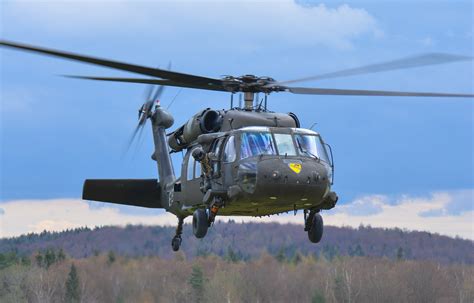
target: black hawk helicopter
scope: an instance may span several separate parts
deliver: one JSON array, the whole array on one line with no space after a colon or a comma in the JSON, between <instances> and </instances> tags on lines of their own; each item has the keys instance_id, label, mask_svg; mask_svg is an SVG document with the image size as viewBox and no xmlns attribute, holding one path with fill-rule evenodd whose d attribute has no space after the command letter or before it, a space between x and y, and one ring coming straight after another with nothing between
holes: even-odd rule
<instances>
[{"instance_id":1,"label":"black hawk helicopter","mask_svg":"<svg viewBox=\"0 0 474 303\"><path fill-rule=\"evenodd\" d=\"M298 210L304 210L304 228L311 242L318 243L323 236L323 220L319 211L335 207L339 196L331 190L334 174L334 165L331 148L316 131L302 128L296 114L270 112L267 107L267 95L277 92L288 92L296 94L358 96L466 97L471 98L473 94L436 93L294 87L288 85L298 82L373 73L460 61L472 61L472 57L438 53L427 54L288 81L280 82L272 78L247 75L238 77L228 76L218 79L131 64L0 40L0 46L44 54L154 77L150 79L142 78L132 78L69 76L74 78L95 80L159 85L154 94L139 108L139 121L133 136L144 127L147 120L151 121L155 149L151 158L157 162L159 179L111 179L105 180L89 179L84 182L82 199L151 208L162 208L178 217L178 225L171 244L174 251L179 250L184 219L192 215L193 234L198 238L203 238L217 216L263 216ZM156 102L165 86L172 86L226 92L231 94L231 107L227 110L205 109L196 114L183 125L168 133L174 122L173 116ZM175 176L170 153L185 151L180 177ZM234 107L233 95L237 93L244 94L244 103ZM261 102L256 96L260 93L265 95Z\"/></svg>"}]
</instances>

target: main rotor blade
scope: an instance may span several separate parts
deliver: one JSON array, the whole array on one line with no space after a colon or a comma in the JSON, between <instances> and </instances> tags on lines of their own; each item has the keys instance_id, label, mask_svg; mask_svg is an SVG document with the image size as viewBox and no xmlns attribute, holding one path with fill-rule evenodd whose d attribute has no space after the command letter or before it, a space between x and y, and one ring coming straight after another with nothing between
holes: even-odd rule
<instances>
[{"instance_id":1,"label":"main rotor blade","mask_svg":"<svg viewBox=\"0 0 474 303\"><path fill-rule=\"evenodd\" d=\"M4 40L0 40L0 46L8 47L44 54L68 59L88 63L111 68L155 77L167 79L179 82L185 84L199 85L218 86L222 86L222 80L204 77L181 73L147 67L115 61L76 54L50 49L33 46L25 44L16 43Z\"/></svg>"},{"instance_id":2,"label":"main rotor blade","mask_svg":"<svg viewBox=\"0 0 474 303\"><path fill-rule=\"evenodd\" d=\"M293 87L288 87L286 91L296 94L326 95L336 95L359 96L395 96L418 97L461 97L470 98L474 97L474 94L463 94L443 93L421 92L411 92L389 91L365 90L339 89L315 88Z\"/></svg>"},{"instance_id":3,"label":"main rotor blade","mask_svg":"<svg viewBox=\"0 0 474 303\"><path fill-rule=\"evenodd\" d=\"M95 77L85 76L65 75L65 77L71 78L101 81L120 82L133 83L148 84L170 86L190 88L210 90L217 91L223 91L228 92L223 86L219 85L212 85L200 84L192 83L194 84L187 83L183 83L169 80L153 79L131 78L109 77Z\"/></svg>"},{"instance_id":4,"label":"main rotor blade","mask_svg":"<svg viewBox=\"0 0 474 303\"><path fill-rule=\"evenodd\" d=\"M474 58L470 56L464 56L441 53L430 53L401 59L373 64L360 67L342 70L298 79L285 81L277 83L277 85L284 85L292 83L323 79L344 77L356 75L375 73L394 70L406 69L424 66L441 64L459 61L469 61Z\"/></svg>"}]
</instances>

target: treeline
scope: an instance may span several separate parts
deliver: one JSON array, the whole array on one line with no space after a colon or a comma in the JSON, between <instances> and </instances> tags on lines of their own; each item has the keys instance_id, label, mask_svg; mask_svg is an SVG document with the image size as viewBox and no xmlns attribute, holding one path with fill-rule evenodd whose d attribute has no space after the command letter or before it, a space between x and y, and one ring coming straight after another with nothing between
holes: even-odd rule
<instances>
[{"instance_id":1,"label":"treeline","mask_svg":"<svg viewBox=\"0 0 474 303\"><path fill-rule=\"evenodd\" d=\"M322 241L317 245L310 243L301 225L269 223L216 223L210 230L204 239L197 239L193 236L190 225L185 225L181 249L188 259L201 256L213 255L246 261L258 258L263 252L274 256L281 255L289 259L298 254L318 257L323 256L330 260L339 256L384 257L394 260L430 260L444 264L457 263L474 264L474 242L458 238L452 238L426 232L406 231L399 229L385 229L362 226L356 229L327 226ZM123 228L117 227L83 228L58 232L44 232L40 234L31 234L9 239L0 239L0 253L5 254L14 253L19 257L29 256L48 249L63 249L63 252L75 258L85 258L113 251L118 255L133 257L156 256L167 259L175 258L170 246L170 241L174 234L175 227L129 225Z\"/></svg>"},{"instance_id":2,"label":"treeline","mask_svg":"<svg viewBox=\"0 0 474 303\"><path fill-rule=\"evenodd\" d=\"M331 260L324 257L306 256L298 254L291 258L266 254L249 261L239 261L212 255L187 260L185 253L179 252L171 259L156 257L123 257L111 252L80 259L59 257L59 251L55 251L54 261L47 266L32 255L29 263L20 260L0 269L0 302L208 302L373 302L474 302L474 266L454 264L446 265L429 261L393 260L386 258L352 257L336 257Z\"/></svg>"}]
</instances>

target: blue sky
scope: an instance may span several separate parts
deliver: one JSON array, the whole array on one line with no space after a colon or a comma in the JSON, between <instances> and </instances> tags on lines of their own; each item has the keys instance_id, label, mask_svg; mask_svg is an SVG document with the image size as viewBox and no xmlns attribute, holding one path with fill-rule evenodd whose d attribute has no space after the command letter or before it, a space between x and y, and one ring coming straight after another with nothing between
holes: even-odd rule
<instances>
[{"instance_id":1,"label":"blue sky","mask_svg":"<svg viewBox=\"0 0 474 303\"><path fill-rule=\"evenodd\" d=\"M173 70L214 77L252 73L285 80L429 52L446 52L463 55L473 55L473 1L326 1L276 1L240 2L68 1L1 1L1 38L151 66L165 66L172 60ZM149 128L144 134L144 139L138 150L122 159L123 148L136 124L137 110L143 101L144 86L129 84L97 83L57 77L64 74L121 76L125 73L48 57L1 49L1 136L0 204L19 200L78 199L81 194L83 180L87 178L152 178L157 176L155 163L150 160L152 145ZM270 96L270 108L275 111L296 112L305 128L317 122L316 130L333 146L336 166L334 188L340 196L340 203L357 215L366 208L369 215L381 206L357 206L368 197L384 197L380 201L390 206L411 197L430 200L438 193L446 193L457 198L455 202L446 202L445 208L426 209L423 218L462 215L473 210L474 171L473 166L474 100L460 99L302 96L281 93ZM305 83L300 85L333 88L373 89L473 93L473 63L464 62L416 69ZM204 107L225 108L229 107L229 96L223 93L200 91L188 89L181 92L170 110L179 126L191 115ZM161 100L166 106L179 89L168 88ZM175 155L175 164L179 165L181 155ZM121 212L135 212L127 208Z\"/></svg>"}]
</instances>

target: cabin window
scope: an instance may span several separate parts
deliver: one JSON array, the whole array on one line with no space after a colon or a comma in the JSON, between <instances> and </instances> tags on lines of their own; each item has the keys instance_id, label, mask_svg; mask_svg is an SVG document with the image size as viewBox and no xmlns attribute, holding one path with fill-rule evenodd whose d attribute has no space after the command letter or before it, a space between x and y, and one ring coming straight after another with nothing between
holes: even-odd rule
<instances>
[{"instance_id":1,"label":"cabin window","mask_svg":"<svg viewBox=\"0 0 474 303\"><path fill-rule=\"evenodd\" d=\"M279 155L297 156L296 155L296 150L293 141L292 136L289 134L274 134L277 147Z\"/></svg>"},{"instance_id":2,"label":"cabin window","mask_svg":"<svg viewBox=\"0 0 474 303\"><path fill-rule=\"evenodd\" d=\"M195 162L195 166L194 177L196 178L200 178L201 176L201 163L196 161Z\"/></svg>"},{"instance_id":3,"label":"cabin window","mask_svg":"<svg viewBox=\"0 0 474 303\"><path fill-rule=\"evenodd\" d=\"M246 158L261 155L275 155L276 153L274 145L272 135L268 132L246 132L242 133L241 140L241 160Z\"/></svg>"},{"instance_id":4,"label":"cabin window","mask_svg":"<svg viewBox=\"0 0 474 303\"><path fill-rule=\"evenodd\" d=\"M224 162L233 162L236 160L236 156L235 141L234 136L230 136L226 143L226 145L224 151Z\"/></svg>"},{"instance_id":5,"label":"cabin window","mask_svg":"<svg viewBox=\"0 0 474 303\"><path fill-rule=\"evenodd\" d=\"M194 158L190 152L187 165L187 180L191 180L195 177L193 176L194 170L194 164L195 162Z\"/></svg>"}]
</instances>

